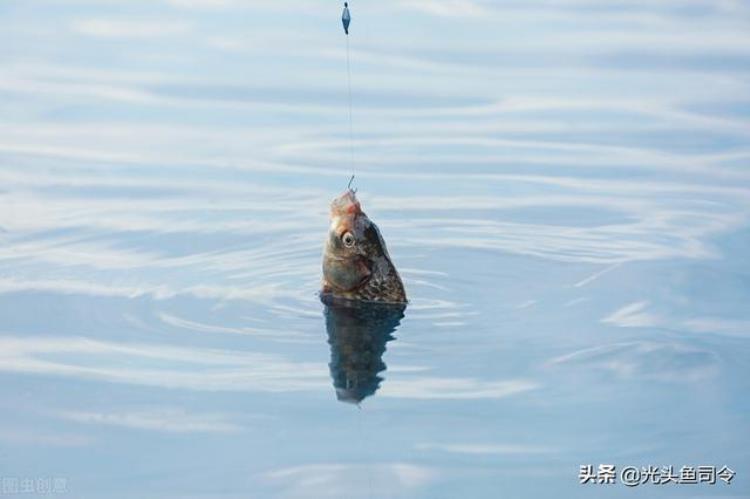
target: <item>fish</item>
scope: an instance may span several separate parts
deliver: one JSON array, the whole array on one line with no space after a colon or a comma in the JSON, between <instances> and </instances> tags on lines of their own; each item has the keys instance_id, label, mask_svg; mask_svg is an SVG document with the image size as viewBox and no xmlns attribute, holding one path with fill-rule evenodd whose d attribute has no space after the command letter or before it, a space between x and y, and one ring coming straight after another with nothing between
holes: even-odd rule
<instances>
[{"instance_id":1,"label":"fish","mask_svg":"<svg viewBox=\"0 0 750 499\"><path fill-rule=\"evenodd\" d=\"M350 300L400 304L408 303L402 280L387 250L385 242L376 224L363 212L354 190L348 187L345 192L333 200L330 207L330 226L324 249L322 266L323 274L321 295Z\"/></svg>"}]
</instances>

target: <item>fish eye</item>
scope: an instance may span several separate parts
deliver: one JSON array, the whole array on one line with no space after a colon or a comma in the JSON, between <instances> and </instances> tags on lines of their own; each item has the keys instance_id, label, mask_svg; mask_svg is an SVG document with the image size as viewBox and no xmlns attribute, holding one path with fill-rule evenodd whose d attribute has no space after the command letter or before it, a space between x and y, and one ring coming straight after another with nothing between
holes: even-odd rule
<instances>
[{"instance_id":1,"label":"fish eye","mask_svg":"<svg viewBox=\"0 0 750 499\"><path fill-rule=\"evenodd\" d=\"M350 248L354 246L355 242L355 238L351 232L347 232L343 234L342 238L341 238L344 245L348 248Z\"/></svg>"}]
</instances>

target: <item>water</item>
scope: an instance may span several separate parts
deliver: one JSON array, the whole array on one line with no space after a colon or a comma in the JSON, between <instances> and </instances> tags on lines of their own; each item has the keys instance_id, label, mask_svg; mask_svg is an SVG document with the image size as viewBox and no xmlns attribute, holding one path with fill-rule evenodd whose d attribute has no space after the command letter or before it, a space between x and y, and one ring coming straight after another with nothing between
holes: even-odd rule
<instances>
[{"instance_id":1,"label":"water","mask_svg":"<svg viewBox=\"0 0 750 499\"><path fill-rule=\"evenodd\" d=\"M354 164L350 164L345 52L337 2L136 1L124 3L71 0L48 2L11 0L0 4L0 418L0 471L7 496L43 495L45 482L22 482L46 478L58 497L223 498L748 497L748 440L750 172L748 77L750 9L742 2L400 2L352 3L352 62ZM353 171L364 210L380 227L412 301L402 316L369 320L327 314L317 295L329 200L342 191ZM731 485L578 485L580 465L728 466L738 473ZM348 324L348 335L330 333L337 320Z\"/></svg>"}]
</instances>

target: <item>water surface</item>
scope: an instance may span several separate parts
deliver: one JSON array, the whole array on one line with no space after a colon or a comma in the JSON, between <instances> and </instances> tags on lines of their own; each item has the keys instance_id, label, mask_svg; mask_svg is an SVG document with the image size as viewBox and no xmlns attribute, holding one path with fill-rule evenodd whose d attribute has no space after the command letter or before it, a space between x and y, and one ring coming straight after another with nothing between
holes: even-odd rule
<instances>
[{"instance_id":1,"label":"water surface","mask_svg":"<svg viewBox=\"0 0 750 499\"><path fill-rule=\"evenodd\" d=\"M134 1L123 3L76 0L49 2L10 0L0 4L0 434L0 476L20 482L4 494L28 497L19 480L61 479L67 496L79 498L234 498L747 497L750 356L750 191L749 8L741 2L557 2L407 1L352 2L353 154L350 149L345 46L337 2ZM343 190L353 171L364 210L380 226L412 301L403 314L373 320L326 310L317 295L329 200ZM731 485L578 485L579 466L605 463L640 466L727 465L738 472Z\"/></svg>"}]
</instances>

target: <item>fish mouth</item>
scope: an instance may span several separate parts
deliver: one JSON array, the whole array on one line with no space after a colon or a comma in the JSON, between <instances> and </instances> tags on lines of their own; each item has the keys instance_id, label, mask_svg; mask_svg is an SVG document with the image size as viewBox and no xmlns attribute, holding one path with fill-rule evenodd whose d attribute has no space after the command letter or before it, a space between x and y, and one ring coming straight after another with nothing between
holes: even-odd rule
<instances>
[{"instance_id":1,"label":"fish mouth","mask_svg":"<svg viewBox=\"0 0 750 499\"><path fill-rule=\"evenodd\" d=\"M332 201L330 208L330 216L332 220L339 217L355 217L362 214L361 206L354 191L349 189Z\"/></svg>"}]
</instances>

